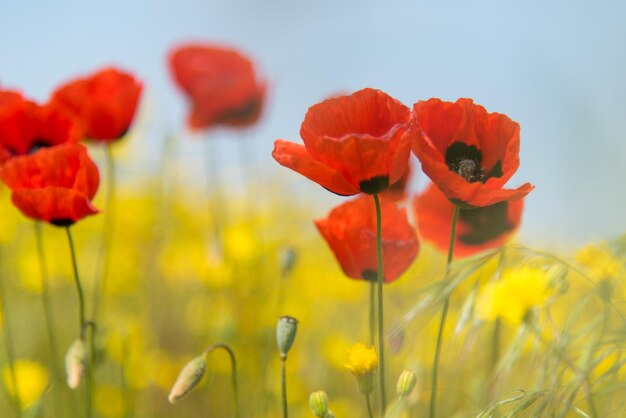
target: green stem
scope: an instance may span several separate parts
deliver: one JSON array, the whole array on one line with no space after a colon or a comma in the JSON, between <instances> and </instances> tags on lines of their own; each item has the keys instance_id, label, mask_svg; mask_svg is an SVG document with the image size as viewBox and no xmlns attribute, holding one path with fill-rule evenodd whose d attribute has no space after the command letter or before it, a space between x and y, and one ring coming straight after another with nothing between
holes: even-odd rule
<instances>
[{"instance_id":1,"label":"green stem","mask_svg":"<svg viewBox=\"0 0 626 418\"><path fill-rule=\"evenodd\" d=\"M211 346L205 350L204 355L206 356L216 349L221 349L225 350L228 354L230 358L231 364L231 369L232 373L231 380L233 395L233 402L234 414L235 418L240 418L239 395L237 375L237 365L236 358L234 352L230 346L226 344L222 343L216 343Z\"/></svg>"},{"instance_id":2,"label":"green stem","mask_svg":"<svg viewBox=\"0 0 626 418\"><path fill-rule=\"evenodd\" d=\"M376 306L375 308L376 303L375 299L376 291L376 283L372 282L370 284L370 297L369 320L370 344L370 345L374 346L375 336L375 312Z\"/></svg>"},{"instance_id":3,"label":"green stem","mask_svg":"<svg viewBox=\"0 0 626 418\"><path fill-rule=\"evenodd\" d=\"M287 392L286 379L286 356L281 358L281 386L282 402L283 418L288 418Z\"/></svg>"},{"instance_id":4,"label":"green stem","mask_svg":"<svg viewBox=\"0 0 626 418\"><path fill-rule=\"evenodd\" d=\"M105 146L105 155L107 183L104 207L103 231L98 258L96 264L95 282L93 288L93 293L92 297L93 303L93 320L97 323L99 316L100 308L104 303L104 299L109 272L111 255L112 253L111 248L115 224L115 212L113 203L115 199L115 163L110 143Z\"/></svg>"},{"instance_id":5,"label":"green stem","mask_svg":"<svg viewBox=\"0 0 626 418\"><path fill-rule=\"evenodd\" d=\"M371 402L370 395L365 395L366 402L368 411L368 416L369 418L373 418L374 417Z\"/></svg>"},{"instance_id":6,"label":"green stem","mask_svg":"<svg viewBox=\"0 0 626 418\"><path fill-rule=\"evenodd\" d=\"M380 202L378 194L373 194L376 211L376 221L377 229L376 238L377 260L377 273L378 307L378 334L379 368L379 382L381 397L380 407L381 411L381 417L383 416L386 408L385 373L384 337L383 312L383 288L384 272L382 248L382 218Z\"/></svg>"},{"instance_id":7,"label":"green stem","mask_svg":"<svg viewBox=\"0 0 626 418\"><path fill-rule=\"evenodd\" d=\"M15 409L15 414L17 418L22 418L22 405L18 389L18 384L15 369L15 358L13 349L10 317L6 308L6 303L4 283L4 272L0 270L0 308L2 311L2 315L4 327L4 339L9 371L13 386L13 392L11 398L13 402L12 403Z\"/></svg>"},{"instance_id":8,"label":"green stem","mask_svg":"<svg viewBox=\"0 0 626 418\"><path fill-rule=\"evenodd\" d=\"M437 384L443 334L449 306L450 294L445 294L444 303L442 309L442 313L438 331L432 375L432 381L429 418L435 418L436 414ZM456 227L460 211L459 207L455 206L452 222L447 260L444 281L444 285L447 285L448 278L453 257L456 232Z\"/></svg>"},{"instance_id":9,"label":"green stem","mask_svg":"<svg viewBox=\"0 0 626 418\"><path fill-rule=\"evenodd\" d=\"M91 418L92 414L92 399L93 379L92 370L93 366L94 350L93 344L95 331L94 323L86 321L85 312L85 306L84 295L80 280L77 264L77 260L75 248L72 237L70 226L66 226L66 230L71 256L74 278L79 300L79 331L80 339L85 341L86 329L90 327L92 328L91 338L89 346L89 358L90 360L86 368L86 414L87 418Z\"/></svg>"}]
</instances>

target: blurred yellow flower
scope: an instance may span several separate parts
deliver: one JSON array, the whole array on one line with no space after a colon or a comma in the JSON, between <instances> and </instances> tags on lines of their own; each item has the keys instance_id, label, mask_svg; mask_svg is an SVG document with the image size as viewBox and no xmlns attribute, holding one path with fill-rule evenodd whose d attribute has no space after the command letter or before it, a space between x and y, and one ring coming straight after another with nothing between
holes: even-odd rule
<instances>
[{"instance_id":1,"label":"blurred yellow flower","mask_svg":"<svg viewBox=\"0 0 626 418\"><path fill-rule=\"evenodd\" d=\"M124 396L120 388L109 385L103 385L96 388L94 396L94 403L97 410L104 418L115 418L122 417L125 411L124 400Z\"/></svg>"},{"instance_id":2,"label":"blurred yellow flower","mask_svg":"<svg viewBox=\"0 0 626 418\"><path fill-rule=\"evenodd\" d=\"M4 367L2 376L5 387L10 396L15 399L19 398L22 408L26 409L33 405L41 396L48 384L48 373L46 369L38 363L33 361L20 359L14 362L15 378L17 382L17 394L16 392L10 367L8 365Z\"/></svg>"},{"instance_id":3,"label":"blurred yellow flower","mask_svg":"<svg viewBox=\"0 0 626 418\"><path fill-rule=\"evenodd\" d=\"M511 325L516 326L523 322L529 310L533 308L542 306L550 297L549 286L549 277L546 271L535 267L525 266L520 268L505 270L499 281L487 284L480 292L477 301L477 315L479 319L489 321L501 318Z\"/></svg>"},{"instance_id":4,"label":"blurred yellow flower","mask_svg":"<svg viewBox=\"0 0 626 418\"><path fill-rule=\"evenodd\" d=\"M346 363L346 367L353 375L362 375L370 373L376 370L378 363L378 358L374 347L368 347L361 343L357 343L348 349L348 362Z\"/></svg>"},{"instance_id":5,"label":"blurred yellow flower","mask_svg":"<svg viewBox=\"0 0 626 418\"><path fill-rule=\"evenodd\" d=\"M620 273L622 266L619 260L615 258L607 244L594 245L590 244L580 249L576 254L576 261L586 269L591 277L598 280L617 277Z\"/></svg>"}]
</instances>

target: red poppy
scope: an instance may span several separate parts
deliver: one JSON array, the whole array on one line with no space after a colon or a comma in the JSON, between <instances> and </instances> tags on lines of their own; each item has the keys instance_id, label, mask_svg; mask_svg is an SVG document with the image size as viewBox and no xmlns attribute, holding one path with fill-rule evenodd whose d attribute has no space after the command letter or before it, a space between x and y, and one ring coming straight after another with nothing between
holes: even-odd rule
<instances>
[{"instance_id":1,"label":"red poppy","mask_svg":"<svg viewBox=\"0 0 626 418\"><path fill-rule=\"evenodd\" d=\"M98 188L99 182L99 175L97 167L87 154L86 147L76 143L71 143L43 149L33 154L13 158L6 162L0 170L0 177L12 192L12 200L14 204L25 216L38 220L46 221L57 226L68 226L86 216L98 213L98 209L93 206L91 202Z\"/></svg>"},{"instance_id":2,"label":"red poppy","mask_svg":"<svg viewBox=\"0 0 626 418\"><path fill-rule=\"evenodd\" d=\"M0 96L0 164L15 156L30 154L38 149L61 144L67 142L76 142L80 140L81 136L80 130L75 120L62 109L53 105L40 106L33 102L25 99L17 92L1 91Z\"/></svg>"},{"instance_id":3,"label":"red poppy","mask_svg":"<svg viewBox=\"0 0 626 418\"><path fill-rule=\"evenodd\" d=\"M504 245L520 225L524 203L522 199L511 201L502 201L493 205L471 209L460 209L455 238L454 254L455 258L464 257ZM444 252L448 251L454 206L435 185L431 184L423 193L415 197L413 204L419 231L421 237L430 242Z\"/></svg>"},{"instance_id":4,"label":"red poppy","mask_svg":"<svg viewBox=\"0 0 626 418\"><path fill-rule=\"evenodd\" d=\"M399 201L404 200L407 196L409 184L413 171L410 164L409 164L405 173L401 176L399 180L392 184L385 190L381 193L381 197L385 197L390 199L394 201Z\"/></svg>"},{"instance_id":5,"label":"red poppy","mask_svg":"<svg viewBox=\"0 0 626 418\"><path fill-rule=\"evenodd\" d=\"M141 83L130 74L114 68L105 68L87 77L74 80L62 86L53 93L52 101L65 107L75 115L81 123L86 138L90 140L109 142L122 138L128 131L136 113L142 89Z\"/></svg>"},{"instance_id":6,"label":"red poppy","mask_svg":"<svg viewBox=\"0 0 626 418\"><path fill-rule=\"evenodd\" d=\"M503 114L487 112L484 107L474 104L472 100L463 98L454 103L433 99L416 103L413 108L413 115L418 129L413 144L413 150L421 162L423 170L448 198L455 204L462 207L479 207L492 205L498 202L521 199L535 187L528 183L516 189L503 189L504 185L519 167L519 153L520 131L519 125Z\"/></svg>"},{"instance_id":7,"label":"red poppy","mask_svg":"<svg viewBox=\"0 0 626 418\"><path fill-rule=\"evenodd\" d=\"M278 163L300 173L334 193L341 195L352 195L362 192L372 194L381 192L400 179L407 169L410 153L411 139L410 112L408 108L382 91L366 88L351 95L326 100L309 108L301 127L300 134L304 142L304 146L279 139L275 141L273 156Z\"/></svg>"},{"instance_id":8,"label":"red poppy","mask_svg":"<svg viewBox=\"0 0 626 418\"><path fill-rule=\"evenodd\" d=\"M316 226L331 248L346 275L352 278L373 281L377 281L376 224L376 215L374 201L370 196L360 196L333 209L329 214L327 218L315 221ZM392 201L385 198L381 199L384 282L391 282L398 278L411 264L417 255L419 246L415 230L408 221L405 209L398 208Z\"/></svg>"},{"instance_id":9,"label":"red poppy","mask_svg":"<svg viewBox=\"0 0 626 418\"><path fill-rule=\"evenodd\" d=\"M260 117L266 90L265 83L256 80L254 65L251 60L239 52L232 49L206 44L187 44L173 50L169 57L170 70L176 83L191 102L191 108L187 123L193 129L204 129L220 125L242 127L254 124Z\"/></svg>"}]
</instances>

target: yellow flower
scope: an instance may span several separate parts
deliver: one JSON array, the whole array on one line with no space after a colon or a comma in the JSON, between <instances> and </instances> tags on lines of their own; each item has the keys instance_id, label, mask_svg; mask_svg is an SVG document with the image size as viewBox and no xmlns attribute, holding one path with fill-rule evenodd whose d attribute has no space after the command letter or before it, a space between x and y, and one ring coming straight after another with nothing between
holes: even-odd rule
<instances>
[{"instance_id":1,"label":"yellow flower","mask_svg":"<svg viewBox=\"0 0 626 418\"><path fill-rule=\"evenodd\" d=\"M576 254L576 261L586 269L592 278L601 280L602 279L617 277L619 275L621 268L621 263L613 255L610 249L605 243L600 245L588 245L580 249Z\"/></svg>"},{"instance_id":2,"label":"yellow flower","mask_svg":"<svg viewBox=\"0 0 626 418\"><path fill-rule=\"evenodd\" d=\"M487 284L481 291L477 300L477 315L480 319L489 321L501 318L509 324L516 326L522 323L528 312L532 308L541 306L550 298L548 273L540 268L525 266L520 268L505 270L499 281Z\"/></svg>"},{"instance_id":3,"label":"yellow flower","mask_svg":"<svg viewBox=\"0 0 626 418\"><path fill-rule=\"evenodd\" d=\"M48 373L46 369L37 362L26 360L18 360L13 363L15 374L15 378L17 382L17 394L16 392L10 367L8 365L4 367L2 376L6 388L10 396L19 400L23 409L27 409L39 399L46 388L48 384Z\"/></svg>"},{"instance_id":4,"label":"yellow flower","mask_svg":"<svg viewBox=\"0 0 626 418\"><path fill-rule=\"evenodd\" d=\"M376 370L378 363L378 358L374 347L368 347L361 343L357 343L348 349L348 362L345 364L349 371L355 375L362 375L371 373Z\"/></svg>"}]
</instances>

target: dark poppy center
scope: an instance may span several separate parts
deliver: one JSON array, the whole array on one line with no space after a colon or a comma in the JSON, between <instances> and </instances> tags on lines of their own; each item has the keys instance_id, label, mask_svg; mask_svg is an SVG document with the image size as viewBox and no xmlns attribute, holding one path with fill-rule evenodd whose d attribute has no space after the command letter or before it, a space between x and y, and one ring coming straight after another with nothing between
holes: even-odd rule
<instances>
[{"instance_id":1,"label":"dark poppy center","mask_svg":"<svg viewBox=\"0 0 626 418\"><path fill-rule=\"evenodd\" d=\"M28 151L28 154L32 154L39 150L43 148L48 148L52 146L51 142L45 139L37 138L32 143Z\"/></svg>"},{"instance_id":2,"label":"dark poppy center","mask_svg":"<svg viewBox=\"0 0 626 418\"><path fill-rule=\"evenodd\" d=\"M375 270L367 269L362 272L362 278L367 281L372 282L377 282L378 278L377 272Z\"/></svg>"},{"instance_id":3,"label":"dark poppy center","mask_svg":"<svg viewBox=\"0 0 626 418\"><path fill-rule=\"evenodd\" d=\"M457 238L465 245L481 245L495 239L512 230L514 226L511 223L508 218L508 201L503 201L490 206L473 209L461 209L459 215L460 221L464 223L467 227L466 232Z\"/></svg>"},{"instance_id":4,"label":"dark poppy center","mask_svg":"<svg viewBox=\"0 0 626 418\"><path fill-rule=\"evenodd\" d=\"M481 165L483 157L481 152L477 147L461 142L454 142L447 148L445 157L446 163L451 171L455 172L470 182L484 182L487 178L487 170Z\"/></svg>"},{"instance_id":5,"label":"dark poppy center","mask_svg":"<svg viewBox=\"0 0 626 418\"><path fill-rule=\"evenodd\" d=\"M49 222L50 224L61 227L68 227L74 224L74 221L71 219L51 219Z\"/></svg>"},{"instance_id":6,"label":"dark poppy center","mask_svg":"<svg viewBox=\"0 0 626 418\"><path fill-rule=\"evenodd\" d=\"M223 112L216 117L219 122L226 123L231 122L235 123L240 122L245 122L255 117L257 113L259 113L261 105L261 100L255 97L246 102L241 106L237 108L233 108Z\"/></svg>"},{"instance_id":7,"label":"dark poppy center","mask_svg":"<svg viewBox=\"0 0 626 418\"><path fill-rule=\"evenodd\" d=\"M389 177L384 175L380 176L376 176L372 178L365 180L361 181L359 184L360 191L367 194L374 194L379 193L383 191L389 187Z\"/></svg>"}]
</instances>

